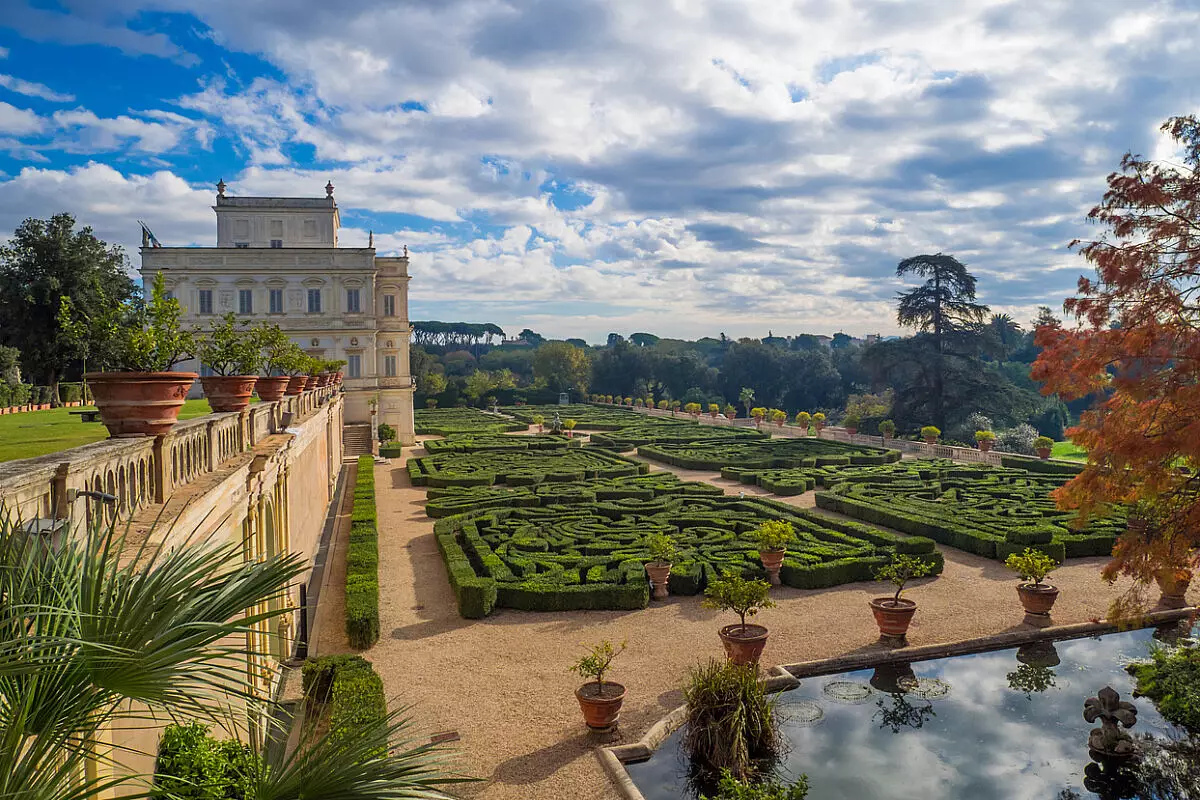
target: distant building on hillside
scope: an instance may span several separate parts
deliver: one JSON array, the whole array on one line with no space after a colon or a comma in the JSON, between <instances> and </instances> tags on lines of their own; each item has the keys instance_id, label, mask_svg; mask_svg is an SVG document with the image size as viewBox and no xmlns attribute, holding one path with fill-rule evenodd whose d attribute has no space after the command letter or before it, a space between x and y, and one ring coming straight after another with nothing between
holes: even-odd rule
<instances>
[{"instance_id":1,"label":"distant building on hillside","mask_svg":"<svg viewBox=\"0 0 1200 800\"><path fill-rule=\"evenodd\" d=\"M338 247L340 217L331 182L324 198L227 197L223 180L216 195L217 247L152 247L144 231L140 272L147 286L162 271L168 288L181 302L185 326L203 326L230 311L252 323L273 322L315 358L345 360L346 422L370 422L370 399L378 398L379 422L394 426L402 443L414 443L413 391L409 354L411 331L408 318L408 256L378 257L372 243L364 248ZM200 365L195 360L180 365L180 369L200 372Z\"/></svg>"}]
</instances>

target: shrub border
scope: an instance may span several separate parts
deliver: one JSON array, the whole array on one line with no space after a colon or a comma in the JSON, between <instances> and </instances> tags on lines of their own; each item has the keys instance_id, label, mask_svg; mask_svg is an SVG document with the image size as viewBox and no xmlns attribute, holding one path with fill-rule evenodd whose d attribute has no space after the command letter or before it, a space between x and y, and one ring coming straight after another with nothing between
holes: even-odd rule
<instances>
[{"instance_id":1,"label":"shrub border","mask_svg":"<svg viewBox=\"0 0 1200 800\"><path fill-rule=\"evenodd\" d=\"M346 633L351 646L357 649L367 649L378 640L380 631L378 567L378 532L374 477L374 456L364 455L358 458L352 512L346 558L346 572L344 592L344 609Z\"/></svg>"}]
</instances>

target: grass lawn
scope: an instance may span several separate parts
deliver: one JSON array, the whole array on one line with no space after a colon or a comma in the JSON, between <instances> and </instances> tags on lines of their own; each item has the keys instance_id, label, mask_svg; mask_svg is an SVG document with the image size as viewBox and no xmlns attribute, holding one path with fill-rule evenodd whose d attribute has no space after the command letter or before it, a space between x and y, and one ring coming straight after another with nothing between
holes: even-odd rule
<instances>
[{"instance_id":1,"label":"grass lawn","mask_svg":"<svg viewBox=\"0 0 1200 800\"><path fill-rule=\"evenodd\" d=\"M0 462L36 457L87 444L108 438L107 431L101 423L83 423L78 416L71 416L69 412L83 409L59 408L0 416ZM211 412L206 398L187 400L178 417L182 420L202 416Z\"/></svg>"},{"instance_id":2,"label":"grass lawn","mask_svg":"<svg viewBox=\"0 0 1200 800\"><path fill-rule=\"evenodd\" d=\"M1051 454L1053 458L1059 458L1083 461L1087 460L1087 452L1070 441L1063 441L1054 443Z\"/></svg>"}]
</instances>

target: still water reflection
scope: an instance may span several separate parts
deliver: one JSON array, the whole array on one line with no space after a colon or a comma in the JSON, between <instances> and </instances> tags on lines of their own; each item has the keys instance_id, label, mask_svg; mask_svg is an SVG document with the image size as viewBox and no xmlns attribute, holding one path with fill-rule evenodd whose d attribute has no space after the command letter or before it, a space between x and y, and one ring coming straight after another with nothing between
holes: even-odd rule
<instances>
[{"instance_id":1,"label":"still water reflection","mask_svg":"<svg viewBox=\"0 0 1200 800\"><path fill-rule=\"evenodd\" d=\"M1178 737L1180 732L1162 718L1149 700L1132 698L1133 682L1122 666L1148 654L1155 631L1143 630L809 679L778 699L789 751L777 769L782 778L807 773L813 800L1052 800L1068 788L1084 799L1098 796L1084 787L1088 733L1095 726L1082 719L1084 701L1109 684L1139 709L1135 732ZM694 796L687 787L688 766L679 749L678 731L646 763L629 765L629 774L648 800L677 800Z\"/></svg>"}]
</instances>

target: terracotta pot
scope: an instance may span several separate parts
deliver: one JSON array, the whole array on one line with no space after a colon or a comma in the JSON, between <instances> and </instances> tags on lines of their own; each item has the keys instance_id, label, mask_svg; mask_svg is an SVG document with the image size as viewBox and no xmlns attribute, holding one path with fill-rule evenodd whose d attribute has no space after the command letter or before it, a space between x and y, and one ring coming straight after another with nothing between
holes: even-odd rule
<instances>
[{"instance_id":1,"label":"terracotta pot","mask_svg":"<svg viewBox=\"0 0 1200 800\"><path fill-rule=\"evenodd\" d=\"M604 731L609 730L617 724L622 704L626 694L626 689L622 684L606 681L600 694L596 693L596 685L593 681L577 689L575 693L587 725L591 730Z\"/></svg>"},{"instance_id":2,"label":"terracotta pot","mask_svg":"<svg viewBox=\"0 0 1200 800\"><path fill-rule=\"evenodd\" d=\"M1162 594L1160 601L1161 605L1170 608L1183 608L1186 604L1186 593L1193 575L1190 570L1173 568L1156 571L1155 578Z\"/></svg>"},{"instance_id":3,"label":"terracotta pot","mask_svg":"<svg viewBox=\"0 0 1200 800\"><path fill-rule=\"evenodd\" d=\"M285 391L286 395L291 396L299 395L302 392L307 381L307 376L290 376L289 382Z\"/></svg>"},{"instance_id":4,"label":"terracotta pot","mask_svg":"<svg viewBox=\"0 0 1200 800\"><path fill-rule=\"evenodd\" d=\"M937 437L924 437L924 442L928 445L937 445Z\"/></svg>"},{"instance_id":5,"label":"terracotta pot","mask_svg":"<svg viewBox=\"0 0 1200 800\"><path fill-rule=\"evenodd\" d=\"M242 375L240 376L210 376L200 378L204 393L213 412L223 413L228 412L241 412L248 408L258 377L253 375Z\"/></svg>"},{"instance_id":6,"label":"terracotta pot","mask_svg":"<svg viewBox=\"0 0 1200 800\"><path fill-rule=\"evenodd\" d=\"M256 386L256 391L260 399L264 402L276 402L283 398L291 380L288 376L272 376L268 377L259 377Z\"/></svg>"},{"instance_id":7,"label":"terracotta pot","mask_svg":"<svg viewBox=\"0 0 1200 800\"><path fill-rule=\"evenodd\" d=\"M335 379L337 384L341 384L344 379L344 374L342 371L338 371L335 375ZM518 405L523 405L522 403Z\"/></svg>"},{"instance_id":8,"label":"terracotta pot","mask_svg":"<svg viewBox=\"0 0 1200 800\"><path fill-rule=\"evenodd\" d=\"M1037 448L1037 453L1039 457L1043 460L1047 460L1050 458L1052 450L1051 448Z\"/></svg>"},{"instance_id":9,"label":"terracotta pot","mask_svg":"<svg viewBox=\"0 0 1200 800\"><path fill-rule=\"evenodd\" d=\"M728 659L734 663L742 665L757 664L767 641L769 634L768 628L760 625L747 624L743 632L741 623L724 626L719 631L719 635L724 647Z\"/></svg>"},{"instance_id":10,"label":"terracotta pot","mask_svg":"<svg viewBox=\"0 0 1200 800\"><path fill-rule=\"evenodd\" d=\"M669 592L669 577L671 570L671 563L647 563L645 568L653 588L653 599L667 599Z\"/></svg>"},{"instance_id":11,"label":"terracotta pot","mask_svg":"<svg viewBox=\"0 0 1200 800\"><path fill-rule=\"evenodd\" d=\"M875 598L868 601L882 636L904 640L914 614L917 609L917 603L903 598L896 602L892 596Z\"/></svg>"},{"instance_id":12,"label":"terracotta pot","mask_svg":"<svg viewBox=\"0 0 1200 800\"><path fill-rule=\"evenodd\" d=\"M917 679L911 663L883 664L876 667L872 676L869 681L870 686L881 692L892 694L905 693L917 685Z\"/></svg>"},{"instance_id":13,"label":"terracotta pot","mask_svg":"<svg viewBox=\"0 0 1200 800\"><path fill-rule=\"evenodd\" d=\"M1039 586L1029 583L1023 583L1018 585L1017 589L1021 603L1027 613L1048 616L1060 591L1056 587L1046 584Z\"/></svg>"},{"instance_id":14,"label":"terracotta pot","mask_svg":"<svg viewBox=\"0 0 1200 800\"><path fill-rule=\"evenodd\" d=\"M103 373L97 372L84 375L102 420L112 437L125 438L162 435L170 431L176 422L190 388L198 377L198 373L172 372L157 372L147 373L125 372Z\"/></svg>"},{"instance_id":15,"label":"terracotta pot","mask_svg":"<svg viewBox=\"0 0 1200 800\"><path fill-rule=\"evenodd\" d=\"M886 441L891 441L894 437L894 433L883 433L882 438Z\"/></svg>"},{"instance_id":16,"label":"terracotta pot","mask_svg":"<svg viewBox=\"0 0 1200 800\"><path fill-rule=\"evenodd\" d=\"M781 585L779 574L786 550L759 550L760 560L767 572L769 580L771 585L776 586Z\"/></svg>"},{"instance_id":17,"label":"terracotta pot","mask_svg":"<svg viewBox=\"0 0 1200 800\"><path fill-rule=\"evenodd\" d=\"M858 429L855 427L846 427L846 430L849 435L855 435L858 433Z\"/></svg>"},{"instance_id":18,"label":"terracotta pot","mask_svg":"<svg viewBox=\"0 0 1200 800\"><path fill-rule=\"evenodd\" d=\"M978 447L981 452L987 452L991 451L993 444L993 440L983 439L985 440L977 440Z\"/></svg>"}]
</instances>

